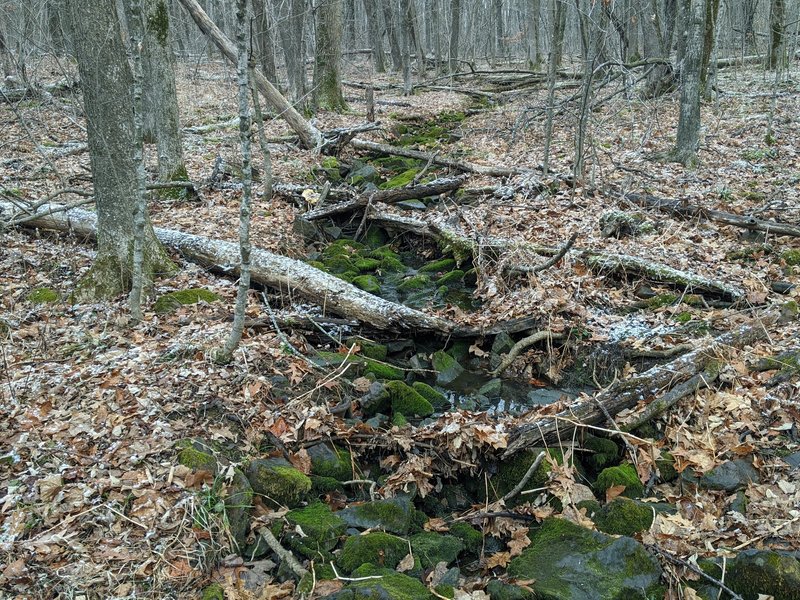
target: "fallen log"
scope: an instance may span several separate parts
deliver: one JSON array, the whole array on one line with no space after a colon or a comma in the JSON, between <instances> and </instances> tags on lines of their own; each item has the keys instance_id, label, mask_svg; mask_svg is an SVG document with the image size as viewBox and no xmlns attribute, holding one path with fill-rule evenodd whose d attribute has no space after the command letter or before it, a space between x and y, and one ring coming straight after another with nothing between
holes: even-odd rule
<instances>
[{"instance_id":1,"label":"fallen log","mask_svg":"<svg viewBox=\"0 0 800 600\"><path fill-rule=\"evenodd\" d=\"M672 267L630 255L602 253L586 249L576 249L576 255L591 268L605 272L626 273L634 273L645 276L655 281L698 293L705 293L721 296L734 302L745 298L744 291L735 286L709 279L690 272L676 269ZM512 248L543 256L556 256L563 248L548 247L501 238L485 236L475 239L442 219L426 221L412 218L399 218L393 215L372 213L369 217L372 221L386 227L409 230L420 235L426 235L450 245L462 253L467 252L474 255L480 250L484 252L490 250L498 252ZM516 270L534 271L537 266L515 265Z\"/></svg>"},{"instance_id":2,"label":"fallen log","mask_svg":"<svg viewBox=\"0 0 800 600\"><path fill-rule=\"evenodd\" d=\"M290 290L318 304L334 314L361 321L383 330L412 330L448 334L474 335L476 330L459 327L448 319L432 315L380 298L298 260L278 255L259 249L253 249L251 257L252 282L283 290ZM229 275L238 273L239 255L238 244L168 229L155 227L154 231L159 240L167 246L178 251L189 260ZM60 212L60 205L47 204L39 207L24 226L61 230L70 230L80 235L94 237L96 233L96 214L78 209ZM19 210L19 206L0 200L0 218Z\"/></svg>"},{"instance_id":3,"label":"fallen log","mask_svg":"<svg viewBox=\"0 0 800 600\"><path fill-rule=\"evenodd\" d=\"M356 138L351 141L351 146L359 150L381 154L399 156L421 160L462 171L497 177L508 177L533 172L529 169L524 169L513 167L480 165L473 163L452 159L421 151L393 146Z\"/></svg>"},{"instance_id":4,"label":"fallen log","mask_svg":"<svg viewBox=\"0 0 800 600\"><path fill-rule=\"evenodd\" d=\"M411 199L418 199L432 196L436 196L456 190L465 182L466 178L462 176L453 178L441 178L424 184L412 185L400 188L376 191L362 194L354 198L333 204L329 204L309 211L302 215L304 219L310 221L339 214L344 214L365 206L371 203L380 203L391 204Z\"/></svg>"},{"instance_id":5,"label":"fallen log","mask_svg":"<svg viewBox=\"0 0 800 600\"><path fill-rule=\"evenodd\" d=\"M673 199L664 199L649 195L643 194L614 192L614 196L632 202L640 206L653 209L684 218L704 218L727 225L778 235L800 237L800 226L768 220L761 220L749 215L745 216L701 207Z\"/></svg>"},{"instance_id":6,"label":"fallen log","mask_svg":"<svg viewBox=\"0 0 800 600\"><path fill-rule=\"evenodd\" d=\"M527 423L521 425L511 432L504 458L526 448L539 445L552 445L571 438L575 428L587 425L601 425L607 420L606 413L615 416L622 410L631 409L640 405L646 410L648 406L674 390L682 390L685 395L693 392L700 383L700 373L716 371L732 349L740 349L768 337L768 327L798 319L797 306L788 303L782 306L774 306L759 314L751 321L730 332L706 341L698 340L698 348L666 364L654 367L641 374L616 383L591 397L579 397L558 414L538 418L533 414ZM676 402L679 398L672 394L668 402Z\"/></svg>"}]
</instances>

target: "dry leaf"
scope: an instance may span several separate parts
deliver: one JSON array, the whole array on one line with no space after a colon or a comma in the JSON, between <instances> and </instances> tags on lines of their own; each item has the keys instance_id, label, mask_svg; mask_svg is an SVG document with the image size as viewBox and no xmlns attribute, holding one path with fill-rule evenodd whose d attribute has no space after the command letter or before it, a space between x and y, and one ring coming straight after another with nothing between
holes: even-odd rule
<instances>
[{"instance_id":1,"label":"dry leaf","mask_svg":"<svg viewBox=\"0 0 800 600\"><path fill-rule=\"evenodd\" d=\"M414 566L414 559L413 555L409 552L400 562L396 568L396 571L401 572L405 572L411 570Z\"/></svg>"}]
</instances>

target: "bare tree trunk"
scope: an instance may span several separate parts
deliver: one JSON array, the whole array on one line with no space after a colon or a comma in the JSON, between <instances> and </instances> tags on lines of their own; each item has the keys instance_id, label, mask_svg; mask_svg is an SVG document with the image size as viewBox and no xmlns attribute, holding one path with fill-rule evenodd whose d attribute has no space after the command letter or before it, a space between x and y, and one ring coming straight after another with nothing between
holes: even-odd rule
<instances>
[{"instance_id":1,"label":"bare tree trunk","mask_svg":"<svg viewBox=\"0 0 800 600\"><path fill-rule=\"evenodd\" d=\"M304 47L303 38L306 9L306 0L278 0L278 28L286 67L289 86L289 98L298 109L303 110L307 104L306 95L307 89Z\"/></svg>"},{"instance_id":2,"label":"bare tree trunk","mask_svg":"<svg viewBox=\"0 0 800 600\"><path fill-rule=\"evenodd\" d=\"M552 22L556 25L552 32L548 65L548 87L544 144L543 151L543 175L547 176L550 159L550 151L552 140L554 112L554 99L556 74L562 50L561 47L563 43L566 9L565 0L552 0L551 10Z\"/></svg>"},{"instance_id":3,"label":"bare tree trunk","mask_svg":"<svg viewBox=\"0 0 800 600\"><path fill-rule=\"evenodd\" d=\"M316 38L315 59L313 81L313 103L315 108L321 108L338 112L346 111L347 106L342 93L341 72L342 49L341 45L343 0L323 0L317 5L316 24Z\"/></svg>"},{"instance_id":4,"label":"bare tree trunk","mask_svg":"<svg viewBox=\"0 0 800 600\"><path fill-rule=\"evenodd\" d=\"M686 44L684 56L680 69L681 93L679 121L675 148L672 154L673 159L687 166L696 166L700 126L700 104L701 94L700 77L705 11L704 0L682 0L683 26L686 32Z\"/></svg>"},{"instance_id":5,"label":"bare tree trunk","mask_svg":"<svg viewBox=\"0 0 800 600\"><path fill-rule=\"evenodd\" d=\"M710 95L710 86L709 67L716 39L717 19L719 11L720 0L705 0L705 19L700 77L701 93L705 97Z\"/></svg>"},{"instance_id":6,"label":"bare tree trunk","mask_svg":"<svg viewBox=\"0 0 800 600\"><path fill-rule=\"evenodd\" d=\"M386 70L384 58L384 54L382 38L380 26L380 17L377 10L377 0L363 0L367 24L368 37L371 48L375 71L382 74Z\"/></svg>"},{"instance_id":7,"label":"bare tree trunk","mask_svg":"<svg viewBox=\"0 0 800 600\"><path fill-rule=\"evenodd\" d=\"M281 115L299 137L303 146L309 149L315 148L321 144L322 138L321 133L303 118L297 111L261 73L255 72L255 82L258 89L276 112ZM196 0L180 0L181 4L187 9L198 26L222 52L224 56L233 62L237 61L236 48L231 42L210 19L200 6Z\"/></svg>"},{"instance_id":8,"label":"bare tree trunk","mask_svg":"<svg viewBox=\"0 0 800 600\"><path fill-rule=\"evenodd\" d=\"M769 23L770 27L769 48L766 65L767 69L774 70L784 65L785 61L783 54L784 41L785 35L785 0L771 0L770 5L770 12Z\"/></svg>"},{"instance_id":9,"label":"bare tree trunk","mask_svg":"<svg viewBox=\"0 0 800 600\"><path fill-rule=\"evenodd\" d=\"M505 32L503 16L503 0L492 0L492 12L494 24L493 47L493 55L495 60L503 58L505 52L504 39Z\"/></svg>"},{"instance_id":10,"label":"bare tree trunk","mask_svg":"<svg viewBox=\"0 0 800 600\"><path fill-rule=\"evenodd\" d=\"M396 3L389 0L382 2L384 21L390 48L390 52L392 60L393 70L400 72L403 68L403 61L402 52L398 38L398 28L395 22L395 15L399 12L396 8Z\"/></svg>"},{"instance_id":11,"label":"bare tree trunk","mask_svg":"<svg viewBox=\"0 0 800 600\"><path fill-rule=\"evenodd\" d=\"M458 71L458 63L461 21L461 0L450 0L451 16L450 42L449 53L449 69L452 74Z\"/></svg>"},{"instance_id":12,"label":"bare tree trunk","mask_svg":"<svg viewBox=\"0 0 800 600\"><path fill-rule=\"evenodd\" d=\"M274 26L273 19L266 0L253 0L254 18L255 29L253 33L254 42L257 49L257 53L263 75L270 83L276 86L278 85L278 79L275 61L274 42Z\"/></svg>"},{"instance_id":13,"label":"bare tree trunk","mask_svg":"<svg viewBox=\"0 0 800 600\"><path fill-rule=\"evenodd\" d=\"M134 158L136 165L136 187L131 285L129 304L132 319L137 322L142 320L141 302L144 289L144 245L147 209L146 198L146 176L143 156L144 134L143 64L144 47L147 43L143 15L144 9L142 0L131 0L129 26L130 39L129 50L133 78L132 101L134 120Z\"/></svg>"},{"instance_id":14,"label":"bare tree trunk","mask_svg":"<svg viewBox=\"0 0 800 600\"><path fill-rule=\"evenodd\" d=\"M133 78L124 47L114 0L97 0L89 4L81 0L70 0L67 4L83 93L96 207L98 251L92 269L80 284L74 295L79 299L111 298L131 289L137 195L137 156L132 96ZM173 271L173 266L147 222L144 230L142 271L145 285L159 274Z\"/></svg>"}]
</instances>

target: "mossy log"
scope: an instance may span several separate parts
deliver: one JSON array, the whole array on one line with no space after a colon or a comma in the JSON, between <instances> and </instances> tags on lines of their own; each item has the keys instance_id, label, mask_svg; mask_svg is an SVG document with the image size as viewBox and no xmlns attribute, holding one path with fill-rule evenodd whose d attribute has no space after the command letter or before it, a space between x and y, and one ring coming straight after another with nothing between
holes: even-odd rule
<instances>
[{"instance_id":1,"label":"mossy log","mask_svg":"<svg viewBox=\"0 0 800 600\"><path fill-rule=\"evenodd\" d=\"M689 219L703 218L731 226L778 235L800 237L800 226L768 220L758 219L752 216L740 215L717 210L704 208L696 205L686 204L679 200L659 198L651 195L630 193L616 193L617 197L634 203L647 208L652 208L676 216Z\"/></svg>"},{"instance_id":2,"label":"mossy log","mask_svg":"<svg viewBox=\"0 0 800 600\"><path fill-rule=\"evenodd\" d=\"M476 331L469 328L460 328L453 322L444 318L430 315L397 303L391 302L364 291L334 276L319 270L301 261L278 255L259 249L253 249L251 257L252 281L270 287L289 290L325 307L329 312L367 323L379 329L423 331L460 335L477 335ZM238 275L239 248L237 244L163 228L154 228L156 236L162 243L178 251L189 260L229 275ZM25 226L59 230L70 230L80 235L94 238L96 231L96 214L78 209L54 213L60 206L48 204L39 207ZM0 216L19 208L9 203L0 201Z\"/></svg>"},{"instance_id":3,"label":"mossy log","mask_svg":"<svg viewBox=\"0 0 800 600\"><path fill-rule=\"evenodd\" d=\"M631 409L642 403L644 409L672 391L683 388L685 395L697 389L694 385L682 385L705 371L713 370L731 349L739 349L769 336L767 327L797 319L797 308L788 304L783 306L772 307L755 316L753 320L730 332L704 342L700 340L696 349L666 364L653 367L641 374L616 383L592 397L580 397L558 414L530 421L511 432L509 443L504 456L509 456L523 449L542 444L551 445L571 437L574 430L581 425L601 425L607 420L606 414L613 416L626 409ZM671 397L669 401L674 402L679 398Z\"/></svg>"}]
</instances>

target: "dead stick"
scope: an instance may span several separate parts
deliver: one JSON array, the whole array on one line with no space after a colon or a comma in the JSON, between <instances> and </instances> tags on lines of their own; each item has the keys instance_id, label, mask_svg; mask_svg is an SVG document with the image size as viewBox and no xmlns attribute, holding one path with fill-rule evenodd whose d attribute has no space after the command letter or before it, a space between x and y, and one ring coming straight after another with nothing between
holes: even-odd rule
<instances>
[{"instance_id":1,"label":"dead stick","mask_svg":"<svg viewBox=\"0 0 800 600\"><path fill-rule=\"evenodd\" d=\"M732 600L744 600L743 597L728 587L721 581L706 573L700 568L687 561L681 559L654 545L647 545L646 547L673 563L689 569L730 595Z\"/></svg>"},{"instance_id":2,"label":"dead stick","mask_svg":"<svg viewBox=\"0 0 800 600\"><path fill-rule=\"evenodd\" d=\"M538 342L547 339L548 341L564 339L564 334L554 333L548 330L543 331L539 331L529 336L518 341L511 349L496 369L491 372L492 376L497 376L508 368L521 351Z\"/></svg>"},{"instance_id":3,"label":"dead stick","mask_svg":"<svg viewBox=\"0 0 800 600\"><path fill-rule=\"evenodd\" d=\"M303 567L302 567L293 554L284 548L267 527L261 527L258 531L260 535L268 545L289 567L300 579L309 572Z\"/></svg>"},{"instance_id":4,"label":"dead stick","mask_svg":"<svg viewBox=\"0 0 800 600\"><path fill-rule=\"evenodd\" d=\"M502 500L505 502L513 498L520 493L523 488L540 465L545 455L545 451L541 451L537 456L520 481L513 489L503 496Z\"/></svg>"}]
</instances>

